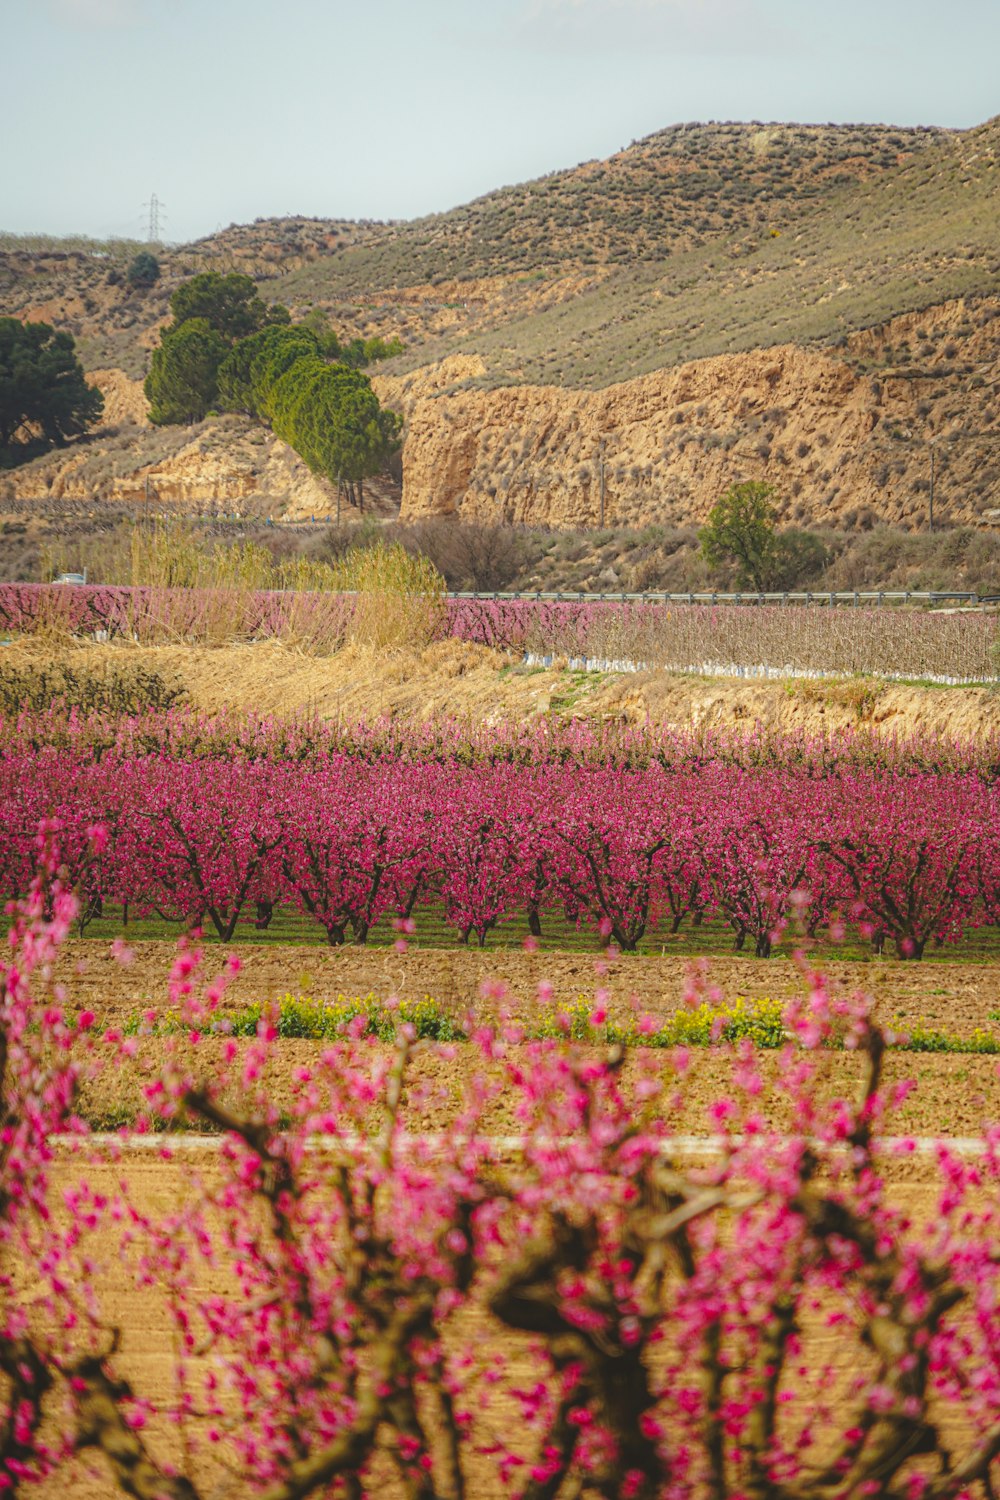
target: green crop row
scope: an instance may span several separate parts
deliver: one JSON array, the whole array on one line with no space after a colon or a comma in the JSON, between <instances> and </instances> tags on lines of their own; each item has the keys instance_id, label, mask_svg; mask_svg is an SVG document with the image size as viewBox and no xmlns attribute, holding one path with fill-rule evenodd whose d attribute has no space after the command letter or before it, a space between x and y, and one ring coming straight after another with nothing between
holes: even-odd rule
<instances>
[{"instance_id":1,"label":"green crop row","mask_svg":"<svg viewBox=\"0 0 1000 1500\"><path fill-rule=\"evenodd\" d=\"M748 1040L757 1048L777 1049L790 1040L782 1002L768 998L752 1001L741 998L728 1005L678 1009L669 1019L650 1029L633 1017L625 1021L607 1018L595 1010L593 1001L581 996L569 1005L535 1008L509 1022L526 1041L564 1037L577 1042L634 1045L655 1048L706 1047ZM322 1040L343 1039L346 1034L392 1042L403 1024L412 1027L415 1039L457 1043L469 1039L459 1017L430 996L389 1006L372 995L350 998L342 996L332 1003L286 993L275 1009L258 1001L213 1021L212 1032L244 1039L256 1035L261 1023L274 1019L281 1039ZM980 1027L965 1036L919 1024L894 1029L896 1051L1000 1055L1000 1034ZM188 1029L176 1012L166 1011L154 1023L133 1015L124 1028L127 1035L164 1036ZM834 1037L829 1045L840 1048L841 1039Z\"/></svg>"}]
</instances>

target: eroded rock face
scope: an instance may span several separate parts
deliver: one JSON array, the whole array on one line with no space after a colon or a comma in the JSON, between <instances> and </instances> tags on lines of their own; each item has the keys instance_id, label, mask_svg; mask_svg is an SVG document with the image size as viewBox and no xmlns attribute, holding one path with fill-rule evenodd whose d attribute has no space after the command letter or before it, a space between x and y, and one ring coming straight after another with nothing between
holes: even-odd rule
<instances>
[{"instance_id":1,"label":"eroded rock face","mask_svg":"<svg viewBox=\"0 0 1000 1500\"><path fill-rule=\"evenodd\" d=\"M100 390L104 397L104 407L101 419L102 425L109 426L130 423L139 426L149 426L148 404L141 380L131 380L119 368L91 370L87 372L87 382Z\"/></svg>"},{"instance_id":2,"label":"eroded rock face","mask_svg":"<svg viewBox=\"0 0 1000 1500\"><path fill-rule=\"evenodd\" d=\"M773 483L785 525L927 524L933 436L937 519L995 527L1000 509L1000 299L979 298L972 309L956 301L853 335L836 351L787 345L695 361L597 391L520 385L486 389L487 368L476 354L454 354L403 375L373 374L373 386L382 403L402 411L405 418L403 518L450 514L551 526L597 526L601 516L602 463L605 524L698 524L730 482L755 478ZM104 428L85 442L6 473L2 490L17 499L145 502L147 477L152 496L182 507L236 508L291 518L337 514L336 487L317 477L267 429L231 414L193 429L149 427L142 383L111 367L89 373L105 394ZM393 514L399 502L398 486L386 476L365 486L375 514Z\"/></svg>"},{"instance_id":3,"label":"eroded rock face","mask_svg":"<svg viewBox=\"0 0 1000 1500\"><path fill-rule=\"evenodd\" d=\"M127 412L119 418L125 425L102 444L101 439L60 449L5 475L5 493L12 499L39 503L90 503L99 508L102 502L126 503L142 510L162 506L176 512L224 511L293 520L312 517L334 517L337 512L336 486L313 474L292 449L250 419L231 416L196 428L158 428L128 422ZM376 513L395 512L399 499L389 480L366 485L366 501ZM342 498L341 515L352 516L355 512ZM116 390L120 383L113 381L101 388ZM121 377L119 370L103 373Z\"/></svg>"},{"instance_id":4,"label":"eroded rock face","mask_svg":"<svg viewBox=\"0 0 1000 1500\"><path fill-rule=\"evenodd\" d=\"M700 523L722 490L735 480L760 479L774 484L786 524L849 524L867 510L870 520L921 525L927 516L931 438L954 429L957 397L962 429L989 430L989 382L1000 381L1000 341L994 331L962 349L964 375L985 369L985 378L963 390L939 357L937 368L873 366L917 314L884 329L854 336L843 355L789 345L697 361L594 392L517 385L491 390L443 388L437 372L428 369L426 386L412 376L406 389L384 391L407 411L402 512L406 518L448 513L533 524L596 525L601 515L601 466L604 471L604 516L607 524ZM988 465L1000 463L997 442L960 436L937 452L937 512L952 521L981 523L1000 495ZM961 317L960 303L937 315Z\"/></svg>"}]
</instances>

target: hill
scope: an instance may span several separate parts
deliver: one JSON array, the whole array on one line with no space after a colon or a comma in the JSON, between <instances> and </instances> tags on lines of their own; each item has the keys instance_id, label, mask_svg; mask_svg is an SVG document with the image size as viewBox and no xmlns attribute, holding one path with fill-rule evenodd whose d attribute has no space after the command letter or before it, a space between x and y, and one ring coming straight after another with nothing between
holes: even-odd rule
<instances>
[{"instance_id":1,"label":"hill","mask_svg":"<svg viewBox=\"0 0 1000 1500\"><path fill-rule=\"evenodd\" d=\"M335 310L389 293L381 315L410 320L411 350L401 369L472 348L487 365L483 383L553 383L593 388L707 355L789 341L821 341L962 295L1000 291L998 121L970 132L897 131L879 127L690 126L662 132L609 159L493 194L454 212L377 232L344 254L311 262L274 281L272 293L295 304L314 302Z\"/></svg>"},{"instance_id":2,"label":"hill","mask_svg":"<svg viewBox=\"0 0 1000 1500\"><path fill-rule=\"evenodd\" d=\"M837 520L864 506L880 517L917 523L925 511L929 440L962 431L962 455L941 448L937 455L950 464L952 517L974 521L997 505L1000 266L1000 117L967 132L868 126L682 124L652 135L611 157L496 191L458 209L407 223L350 223L335 219L259 220L162 253L163 279L148 292L130 290L122 272L136 246L0 237L0 312L48 320L73 332L86 367L141 379L177 282L198 269L244 269L299 315L319 307L342 334L400 336L407 352L384 368L383 395L398 400L411 421L404 458L404 510L492 509L522 468L518 502L498 506L506 518L586 521L594 511L591 487L564 478L590 460L600 431L617 433L616 467L635 480L622 516L698 519L721 484L748 474L777 481L791 513ZM757 396L761 363L742 359L764 349L780 349L781 402ZM536 501L538 477L557 468L564 476L559 503ZM838 425L835 406L842 388L852 416ZM579 392L608 393L589 407Z\"/></svg>"}]
</instances>

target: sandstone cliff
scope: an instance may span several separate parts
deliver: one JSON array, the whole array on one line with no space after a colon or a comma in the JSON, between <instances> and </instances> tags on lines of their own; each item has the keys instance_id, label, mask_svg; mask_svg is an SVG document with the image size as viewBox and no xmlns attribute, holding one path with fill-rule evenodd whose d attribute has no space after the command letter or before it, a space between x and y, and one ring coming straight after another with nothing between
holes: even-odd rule
<instances>
[{"instance_id":1,"label":"sandstone cliff","mask_svg":"<svg viewBox=\"0 0 1000 1500\"><path fill-rule=\"evenodd\" d=\"M141 380L131 380L120 368L101 370L91 370L87 372L88 383L97 387L105 397L102 421L105 426L116 426L127 423L142 427L149 426L148 405Z\"/></svg>"},{"instance_id":2,"label":"sandstone cliff","mask_svg":"<svg viewBox=\"0 0 1000 1500\"><path fill-rule=\"evenodd\" d=\"M454 388L461 368L450 361L403 379L376 381L381 399L407 411L402 512L406 518L449 513L533 524L596 525L600 521L603 466L604 518L608 524L685 523L703 520L715 498L733 481L751 478L774 484L786 523L851 525L865 519L922 526L928 518L933 438L936 517L981 524L1000 503L1000 299L968 308L960 301L853 336L836 352L789 346L703 359L593 392L550 387Z\"/></svg>"},{"instance_id":3,"label":"sandstone cliff","mask_svg":"<svg viewBox=\"0 0 1000 1500\"><path fill-rule=\"evenodd\" d=\"M333 517L337 514L337 487L311 473L296 453L267 430L239 415L210 419L194 427L153 428L147 423L143 402L142 424L128 421L93 440L54 451L4 476L3 492L8 500L29 503L42 515L55 508L89 506L97 515L103 503L125 504L139 512L218 513L300 520L314 516ZM388 479L366 486L366 506L376 514L395 513L399 502L398 487ZM125 407L129 405L129 382L122 379L98 383ZM343 497L340 510L344 519L360 518ZM120 377L120 371L100 373Z\"/></svg>"}]
</instances>

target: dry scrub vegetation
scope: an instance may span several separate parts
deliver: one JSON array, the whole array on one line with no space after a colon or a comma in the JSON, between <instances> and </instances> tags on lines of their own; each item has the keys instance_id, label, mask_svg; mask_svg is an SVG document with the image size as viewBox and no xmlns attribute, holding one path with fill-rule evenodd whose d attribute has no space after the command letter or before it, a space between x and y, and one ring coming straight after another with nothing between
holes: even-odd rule
<instances>
[{"instance_id":1,"label":"dry scrub vegetation","mask_svg":"<svg viewBox=\"0 0 1000 1500\"><path fill-rule=\"evenodd\" d=\"M694 727L819 733L860 726L889 739L917 734L981 741L1000 732L1000 694L990 688L936 688L872 681L738 681L655 672L623 675L570 672L561 667L526 669L497 652L452 640L375 657L369 650L349 646L329 656L312 656L280 643L219 647L72 644L63 637L55 640L27 639L0 652L0 695L9 713L25 691L40 703L57 670L72 671L80 701L111 707L124 688L106 685L123 677L126 691L135 681L128 664L160 685L159 692L183 691L182 701L203 712L249 711L286 717L306 713L343 721L386 718L427 722L452 716L473 725L555 718L640 725L650 721L683 730Z\"/></svg>"},{"instance_id":2,"label":"dry scrub vegetation","mask_svg":"<svg viewBox=\"0 0 1000 1500\"><path fill-rule=\"evenodd\" d=\"M591 594L736 591L736 563L711 570L701 554L697 527L659 524L597 528L514 525L450 516L404 522L389 520L316 525L300 529L269 527L251 518L237 522L179 514L158 526L182 539L181 550L199 548L210 556L228 546L265 548L281 576L305 578L315 564L335 563L348 550L399 542L409 553L427 559L452 591L562 592ZM943 527L931 533L878 524L873 513L855 515L849 529L814 528L812 545L803 549L779 584L786 589L960 591L987 595L1000 592L1000 532L967 527ZM138 583L131 567L136 508L122 502L106 502L98 508L81 501L0 502L0 580L47 581L64 571L85 571L90 582L106 584Z\"/></svg>"},{"instance_id":3,"label":"dry scrub vegetation","mask_svg":"<svg viewBox=\"0 0 1000 1500\"><path fill-rule=\"evenodd\" d=\"M487 384L519 380L597 386L687 359L791 339L831 341L905 311L997 289L1000 279L993 236L983 229L995 220L997 124L992 121L966 133L867 126L682 125L654 134L611 157L487 195L463 207L405 225L293 219L259 221L162 254L163 278L150 293L123 288L119 269L88 245L8 240L0 246L0 305L10 313L40 308L79 338L87 365L138 373L171 290L183 276L205 269L240 270L266 278L265 293L302 310L322 305L346 335L400 335L409 351L395 367L409 368L464 346L471 333L488 367Z\"/></svg>"}]
</instances>

